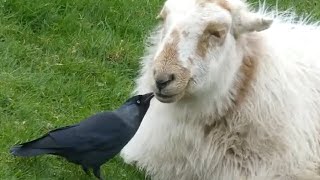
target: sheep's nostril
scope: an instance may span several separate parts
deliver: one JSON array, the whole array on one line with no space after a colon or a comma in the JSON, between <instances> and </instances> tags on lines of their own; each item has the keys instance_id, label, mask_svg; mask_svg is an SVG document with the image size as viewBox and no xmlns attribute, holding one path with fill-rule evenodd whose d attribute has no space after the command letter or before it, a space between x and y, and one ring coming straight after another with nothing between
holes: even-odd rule
<instances>
[{"instance_id":1,"label":"sheep's nostril","mask_svg":"<svg viewBox=\"0 0 320 180\"><path fill-rule=\"evenodd\" d=\"M156 83L156 85L159 90L164 89L167 85L168 87L168 83L169 84L171 80L157 80Z\"/></svg>"},{"instance_id":2,"label":"sheep's nostril","mask_svg":"<svg viewBox=\"0 0 320 180\"><path fill-rule=\"evenodd\" d=\"M170 81L173 81L175 78L174 74L170 74L169 77Z\"/></svg>"},{"instance_id":3,"label":"sheep's nostril","mask_svg":"<svg viewBox=\"0 0 320 180\"><path fill-rule=\"evenodd\" d=\"M156 81L156 85L159 90L160 90L168 86L170 82L172 82L173 81L175 77L174 78L174 74L160 74L162 75L158 75L155 80Z\"/></svg>"}]
</instances>

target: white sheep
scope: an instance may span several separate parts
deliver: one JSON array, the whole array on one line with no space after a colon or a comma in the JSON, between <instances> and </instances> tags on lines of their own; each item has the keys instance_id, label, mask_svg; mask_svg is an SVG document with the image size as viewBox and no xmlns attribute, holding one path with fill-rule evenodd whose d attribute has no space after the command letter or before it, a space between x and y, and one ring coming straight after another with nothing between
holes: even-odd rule
<instances>
[{"instance_id":1,"label":"white sheep","mask_svg":"<svg viewBox=\"0 0 320 180\"><path fill-rule=\"evenodd\" d=\"M153 91L157 98L152 100L151 106L134 138L124 148L121 155L127 163L135 163L154 179L165 180L211 180L266 179L270 180L281 179L319 179L320 171L320 29L318 24L308 22L304 19L296 21L294 14L268 11L262 5L257 12L250 10L246 2L239 0L167 0L159 16L164 20L151 36L146 55L143 59L141 73L137 80L136 95Z\"/></svg>"}]
</instances>

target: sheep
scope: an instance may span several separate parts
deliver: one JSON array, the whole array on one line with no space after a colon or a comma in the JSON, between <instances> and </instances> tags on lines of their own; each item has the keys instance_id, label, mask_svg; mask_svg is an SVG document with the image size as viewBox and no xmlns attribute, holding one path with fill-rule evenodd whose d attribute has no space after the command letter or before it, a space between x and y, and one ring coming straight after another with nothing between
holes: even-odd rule
<instances>
[{"instance_id":1,"label":"sheep","mask_svg":"<svg viewBox=\"0 0 320 180\"><path fill-rule=\"evenodd\" d=\"M167 0L159 14L161 21L150 36L145 55L142 59L140 73L136 80L135 94L153 91L156 98L152 100L151 105L137 133L121 152L121 156L126 163L133 164L142 169L153 179L166 180L236 180L240 179L285 180L320 179L320 51L319 47L320 37L320 29L318 23L313 23L304 18L297 20L297 16L292 13L280 13L266 9L265 6L260 6L256 12L244 0Z\"/></svg>"}]
</instances>

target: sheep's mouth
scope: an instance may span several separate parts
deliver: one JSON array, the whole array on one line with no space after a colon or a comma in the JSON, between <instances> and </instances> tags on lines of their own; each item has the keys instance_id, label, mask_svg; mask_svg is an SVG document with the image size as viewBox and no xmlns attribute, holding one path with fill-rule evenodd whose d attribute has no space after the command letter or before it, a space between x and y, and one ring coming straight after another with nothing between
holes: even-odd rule
<instances>
[{"instance_id":1,"label":"sheep's mouth","mask_svg":"<svg viewBox=\"0 0 320 180\"><path fill-rule=\"evenodd\" d=\"M170 95L166 95L159 93L155 93L156 97L160 102L165 103L171 103L175 101L176 101L176 100L179 95L179 94Z\"/></svg>"}]
</instances>

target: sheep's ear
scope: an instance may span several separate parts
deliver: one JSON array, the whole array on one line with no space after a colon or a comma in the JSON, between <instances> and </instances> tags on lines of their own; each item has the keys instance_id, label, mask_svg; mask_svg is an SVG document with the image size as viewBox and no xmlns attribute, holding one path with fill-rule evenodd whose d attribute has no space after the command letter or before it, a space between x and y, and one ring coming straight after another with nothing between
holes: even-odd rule
<instances>
[{"instance_id":1,"label":"sheep's ear","mask_svg":"<svg viewBox=\"0 0 320 180\"><path fill-rule=\"evenodd\" d=\"M239 17L235 19L234 27L234 31L236 35L257 31L257 32L265 30L269 28L273 22L273 20L259 15L254 13L248 12L242 12L236 17Z\"/></svg>"}]
</instances>

